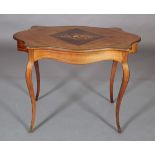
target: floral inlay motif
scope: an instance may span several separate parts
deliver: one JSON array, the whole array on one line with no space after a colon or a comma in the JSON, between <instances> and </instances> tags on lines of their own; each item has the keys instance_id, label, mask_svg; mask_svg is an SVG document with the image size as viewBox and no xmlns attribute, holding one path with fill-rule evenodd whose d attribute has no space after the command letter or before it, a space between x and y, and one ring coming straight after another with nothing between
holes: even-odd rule
<instances>
[{"instance_id":1,"label":"floral inlay motif","mask_svg":"<svg viewBox=\"0 0 155 155\"><path fill-rule=\"evenodd\" d=\"M68 30L63 32L57 33L53 35L51 35L57 38L72 44L79 45L81 45L87 43L91 41L93 41L102 37L104 37L97 34L90 32L79 29L70 29L72 30Z\"/></svg>"}]
</instances>

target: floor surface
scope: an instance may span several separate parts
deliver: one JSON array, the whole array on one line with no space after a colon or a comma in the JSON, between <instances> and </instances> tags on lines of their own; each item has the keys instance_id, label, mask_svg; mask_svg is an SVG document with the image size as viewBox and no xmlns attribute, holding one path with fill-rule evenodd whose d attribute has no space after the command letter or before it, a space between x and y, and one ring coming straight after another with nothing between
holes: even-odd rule
<instances>
[{"instance_id":1,"label":"floor surface","mask_svg":"<svg viewBox=\"0 0 155 155\"><path fill-rule=\"evenodd\" d=\"M29 133L28 130L31 118L31 105L25 81L25 69L27 61L27 55L16 51L16 41L0 43L0 140L155 140L155 64L154 66L155 58L154 47L140 47L139 51L134 55L130 55L129 62L131 72L131 76L127 91L123 99L120 114L120 122L124 133L118 134L115 129L115 104L111 104L109 101L109 81L111 66L112 62L102 62L86 65L70 65L59 62L48 60L44 60L40 61L41 82L41 92L39 100L37 103L37 112L36 129L34 133ZM120 87L122 75L121 68L119 65L116 77L115 86L115 98L116 98ZM35 82L35 75L34 77L34 84Z\"/></svg>"}]
</instances>

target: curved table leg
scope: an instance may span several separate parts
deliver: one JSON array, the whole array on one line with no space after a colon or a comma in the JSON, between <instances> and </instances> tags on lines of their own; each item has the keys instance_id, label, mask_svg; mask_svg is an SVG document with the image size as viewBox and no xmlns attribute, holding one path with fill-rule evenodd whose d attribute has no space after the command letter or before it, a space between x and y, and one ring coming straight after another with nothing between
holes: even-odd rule
<instances>
[{"instance_id":1,"label":"curved table leg","mask_svg":"<svg viewBox=\"0 0 155 155\"><path fill-rule=\"evenodd\" d=\"M37 85L36 99L37 102L40 92L40 77L39 64L37 60L34 64L36 73Z\"/></svg>"},{"instance_id":2,"label":"curved table leg","mask_svg":"<svg viewBox=\"0 0 155 155\"><path fill-rule=\"evenodd\" d=\"M27 86L29 91L30 99L31 97L32 111L32 115L31 126L30 130L33 131L35 123L36 108L36 104L34 92L32 81L32 70L34 63L34 62L29 60L27 65L26 72L26 76L25 74Z\"/></svg>"},{"instance_id":3,"label":"curved table leg","mask_svg":"<svg viewBox=\"0 0 155 155\"><path fill-rule=\"evenodd\" d=\"M111 73L110 82L110 102L113 103L114 102L113 97L113 92L114 80L117 67L118 62L117 61L113 61Z\"/></svg>"},{"instance_id":4,"label":"curved table leg","mask_svg":"<svg viewBox=\"0 0 155 155\"><path fill-rule=\"evenodd\" d=\"M121 86L119 94L117 99L116 110L116 123L119 134L121 131L119 120L119 114L121 102L127 86L129 79L130 74L128 64L127 62L123 63L122 62L123 77Z\"/></svg>"}]
</instances>

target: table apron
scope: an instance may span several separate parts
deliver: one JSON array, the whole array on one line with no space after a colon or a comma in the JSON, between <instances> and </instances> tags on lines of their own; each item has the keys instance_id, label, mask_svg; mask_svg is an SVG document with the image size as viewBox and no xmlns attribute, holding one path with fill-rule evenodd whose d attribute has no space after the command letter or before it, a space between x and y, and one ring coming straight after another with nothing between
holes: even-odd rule
<instances>
[{"instance_id":1,"label":"table apron","mask_svg":"<svg viewBox=\"0 0 155 155\"><path fill-rule=\"evenodd\" d=\"M102 61L109 60L113 60L123 63L121 62L126 62L128 57L128 52L126 51L107 51L91 52L92 53L86 52L67 52L56 51L40 50L34 50L34 61L37 61L43 59L52 59L63 62L73 64L87 64Z\"/></svg>"}]
</instances>

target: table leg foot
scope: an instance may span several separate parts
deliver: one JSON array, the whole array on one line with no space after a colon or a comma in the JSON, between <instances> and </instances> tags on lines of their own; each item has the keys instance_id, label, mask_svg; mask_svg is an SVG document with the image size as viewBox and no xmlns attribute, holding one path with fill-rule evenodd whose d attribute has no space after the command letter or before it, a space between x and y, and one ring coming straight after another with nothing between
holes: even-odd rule
<instances>
[{"instance_id":1,"label":"table leg foot","mask_svg":"<svg viewBox=\"0 0 155 155\"><path fill-rule=\"evenodd\" d=\"M116 108L116 123L118 132L120 133L121 131L119 120L119 114L121 102L127 86L128 84L130 74L128 64L126 63L122 63L123 77L121 86L119 94L117 99Z\"/></svg>"},{"instance_id":2,"label":"table leg foot","mask_svg":"<svg viewBox=\"0 0 155 155\"><path fill-rule=\"evenodd\" d=\"M34 132L34 128L31 126L29 129L29 133L33 133Z\"/></svg>"},{"instance_id":3,"label":"table leg foot","mask_svg":"<svg viewBox=\"0 0 155 155\"><path fill-rule=\"evenodd\" d=\"M36 102L34 92L32 81L32 70L34 63L31 61L29 61L27 65L25 77L26 77L26 81L29 93L31 99L32 109L32 115L31 126L31 130L33 130L35 125L35 121L36 109Z\"/></svg>"},{"instance_id":4,"label":"table leg foot","mask_svg":"<svg viewBox=\"0 0 155 155\"><path fill-rule=\"evenodd\" d=\"M118 62L117 61L113 61L111 73L110 82L110 102L113 103L114 103L113 95L113 91L114 81L116 71Z\"/></svg>"},{"instance_id":5,"label":"table leg foot","mask_svg":"<svg viewBox=\"0 0 155 155\"><path fill-rule=\"evenodd\" d=\"M38 99L40 92L40 77L39 64L37 60L34 64L36 73L37 85L36 99L37 102L38 100Z\"/></svg>"},{"instance_id":6,"label":"table leg foot","mask_svg":"<svg viewBox=\"0 0 155 155\"><path fill-rule=\"evenodd\" d=\"M118 133L122 133L122 132L121 128L119 128L117 129Z\"/></svg>"}]
</instances>

